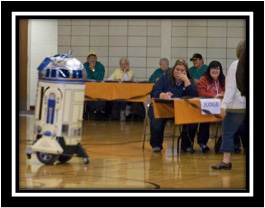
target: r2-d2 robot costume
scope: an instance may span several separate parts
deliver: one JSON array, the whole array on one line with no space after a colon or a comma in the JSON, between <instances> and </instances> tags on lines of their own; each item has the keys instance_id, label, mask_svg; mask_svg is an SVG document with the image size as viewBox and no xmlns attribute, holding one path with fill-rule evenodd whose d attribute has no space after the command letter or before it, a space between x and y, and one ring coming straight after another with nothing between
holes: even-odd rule
<instances>
[{"instance_id":1,"label":"r2-d2 robot costume","mask_svg":"<svg viewBox=\"0 0 265 208\"><path fill-rule=\"evenodd\" d=\"M85 89L86 72L81 62L72 56L71 51L67 54L58 54L52 57L45 58L38 68L39 74L39 79L37 91L37 95L35 109L35 121L34 130L35 140L33 143L32 147L28 148L27 153L28 158L30 159L32 153L36 153L38 160L45 164L52 164L56 161L65 162L71 159L75 155L79 157L83 157L84 163L89 163L89 158L85 150L80 143L81 139L82 125L83 109Z\"/></svg>"}]
</instances>

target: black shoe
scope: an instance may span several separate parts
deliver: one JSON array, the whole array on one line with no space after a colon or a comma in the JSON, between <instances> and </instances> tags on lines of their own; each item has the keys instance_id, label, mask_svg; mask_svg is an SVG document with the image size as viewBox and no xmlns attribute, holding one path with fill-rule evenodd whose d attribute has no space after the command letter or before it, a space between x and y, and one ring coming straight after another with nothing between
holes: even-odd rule
<instances>
[{"instance_id":1,"label":"black shoe","mask_svg":"<svg viewBox=\"0 0 265 208\"><path fill-rule=\"evenodd\" d=\"M202 149L202 153L207 153L211 150L210 149L208 146L204 146L200 145L201 149Z\"/></svg>"},{"instance_id":2,"label":"black shoe","mask_svg":"<svg viewBox=\"0 0 265 208\"><path fill-rule=\"evenodd\" d=\"M132 121L132 114L128 114L130 115L126 116L126 121Z\"/></svg>"},{"instance_id":3,"label":"black shoe","mask_svg":"<svg viewBox=\"0 0 265 208\"><path fill-rule=\"evenodd\" d=\"M221 162L221 163L211 167L212 169L217 170L221 170L222 169L227 170L231 170L232 168L232 163L231 162L227 164L228 163Z\"/></svg>"}]
</instances>

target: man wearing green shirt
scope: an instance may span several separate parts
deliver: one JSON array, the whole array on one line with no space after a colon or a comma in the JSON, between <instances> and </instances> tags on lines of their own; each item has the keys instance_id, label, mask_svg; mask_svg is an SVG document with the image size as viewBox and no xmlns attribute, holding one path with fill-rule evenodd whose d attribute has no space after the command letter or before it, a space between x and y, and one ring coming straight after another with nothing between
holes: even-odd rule
<instances>
[{"instance_id":1,"label":"man wearing green shirt","mask_svg":"<svg viewBox=\"0 0 265 208\"><path fill-rule=\"evenodd\" d=\"M190 60L191 61L192 61L194 66L190 68L189 67L189 72L192 78L194 79L196 85L197 82L201 77L207 69L207 65L204 64L204 62L203 58L201 54L195 53Z\"/></svg>"},{"instance_id":2,"label":"man wearing green shirt","mask_svg":"<svg viewBox=\"0 0 265 208\"><path fill-rule=\"evenodd\" d=\"M169 64L169 60L166 58L161 58L160 61L160 68L156 69L152 75L150 76L149 81L150 82L156 82L159 78L165 74L170 71Z\"/></svg>"},{"instance_id":3,"label":"man wearing green shirt","mask_svg":"<svg viewBox=\"0 0 265 208\"><path fill-rule=\"evenodd\" d=\"M87 62L84 63L84 66L86 70L87 74L87 78L99 81L103 80L105 72L105 70L104 65L97 61L97 56L95 52L89 52L87 58Z\"/></svg>"},{"instance_id":4,"label":"man wearing green shirt","mask_svg":"<svg viewBox=\"0 0 265 208\"><path fill-rule=\"evenodd\" d=\"M87 56L87 62L86 62L83 64L86 70L87 74L87 79L99 81L102 81L104 77L105 71L104 65L97 61L97 56L95 52L89 52ZM97 120L102 119L104 116L105 118L105 108L106 103L101 101L90 101L85 103L84 114L83 116L85 120L87 120L89 116L93 117Z\"/></svg>"}]
</instances>

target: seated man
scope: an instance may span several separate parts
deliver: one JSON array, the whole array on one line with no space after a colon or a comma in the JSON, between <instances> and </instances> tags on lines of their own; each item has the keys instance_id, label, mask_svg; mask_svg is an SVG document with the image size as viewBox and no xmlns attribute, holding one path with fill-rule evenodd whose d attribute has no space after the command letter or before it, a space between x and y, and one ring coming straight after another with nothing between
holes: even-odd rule
<instances>
[{"instance_id":1,"label":"seated man","mask_svg":"<svg viewBox=\"0 0 265 208\"><path fill-rule=\"evenodd\" d=\"M196 85L197 83L197 82L205 72L207 69L207 65L204 64L204 61L202 55L198 53L195 53L190 60L191 61L192 61L194 66L190 68L189 67L189 72L192 78L195 82Z\"/></svg>"},{"instance_id":2,"label":"seated man","mask_svg":"<svg viewBox=\"0 0 265 208\"><path fill-rule=\"evenodd\" d=\"M105 73L105 70L104 65L97 61L97 56L95 52L89 52L87 56L87 62L86 62L83 64L86 70L87 74L87 79L91 80L102 81L104 77ZM84 110L84 119L87 119L89 114L89 111L94 113L92 115L97 119L102 117L105 113L105 102L100 101L96 102L90 101L88 102L86 102Z\"/></svg>"},{"instance_id":3,"label":"seated man","mask_svg":"<svg viewBox=\"0 0 265 208\"><path fill-rule=\"evenodd\" d=\"M152 75L150 76L149 81L150 82L157 82L161 76L162 76L170 71L169 64L169 60L166 58L161 58L160 61L160 68L156 69Z\"/></svg>"},{"instance_id":4,"label":"seated man","mask_svg":"<svg viewBox=\"0 0 265 208\"><path fill-rule=\"evenodd\" d=\"M161 77L156 83L153 88L151 92L151 97L165 99L176 98L180 98L184 96L192 96L194 97L199 96L195 85L189 74L188 70L188 66L185 60L177 60L171 72ZM148 114L150 119L150 131L151 133L150 144L152 147L154 152L160 152L163 148L162 144L163 140L164 130L167 119L155 119L154 116L153 106L150 105ZM192 150L192 146L193 144L194 138L198 124L191 124L187 125L183 125L181 145L181 148L184 152Z\"/></svg>"},{"instance_id":5,"label":"seated man","mask_svg":"<svg viewBox=\"0 0 265 208\"><path fill-rule=\"evenodd\" d=\"M104 65L97 61L97 56L95 52L89 52L87 56L87 62L84 63L84 66L86 70L87 74L87 78L90 79L99 81L103 80L105 74L105 70Z\"/></svg>"}]
</instances>

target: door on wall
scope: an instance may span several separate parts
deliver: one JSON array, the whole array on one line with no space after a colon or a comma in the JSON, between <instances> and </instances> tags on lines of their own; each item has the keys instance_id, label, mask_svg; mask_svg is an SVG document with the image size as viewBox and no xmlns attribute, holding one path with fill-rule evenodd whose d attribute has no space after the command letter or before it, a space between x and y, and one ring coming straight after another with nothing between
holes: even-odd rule
<instances>
[{"instance_id":1,"label":"door on wall","mask_svg":"<svg viewBox=\"0 0 265 208\"><path fill-rule=\"evenodd\" d=\"M28 39L28 20L26 19L20 19L19 22L19 72L18 70L19 78L19 110L27 110L27 67Z\"/></svg>"}]
</instances>

